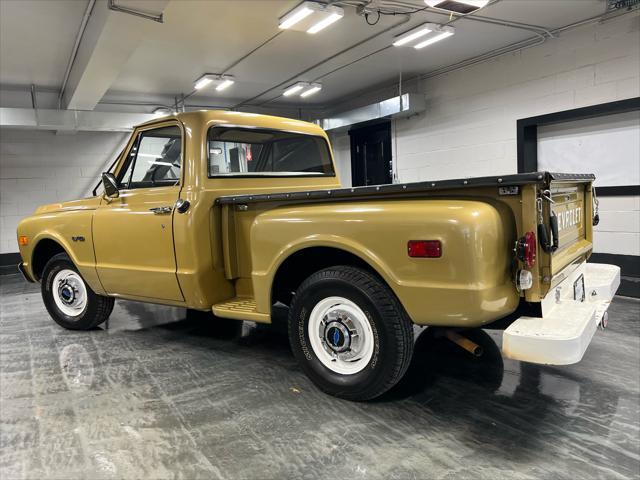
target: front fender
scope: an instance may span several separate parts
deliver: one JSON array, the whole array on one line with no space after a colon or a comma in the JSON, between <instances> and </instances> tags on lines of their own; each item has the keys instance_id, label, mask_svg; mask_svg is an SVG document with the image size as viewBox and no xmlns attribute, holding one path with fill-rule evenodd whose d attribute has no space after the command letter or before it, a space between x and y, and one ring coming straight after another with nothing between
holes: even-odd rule
<instances>
[{"instance_id":1,"label":"front fender","mask_svg":"<svg viewBox=\"0 0 640 480\"><path fill-rule=\"evenodd\" d=\"M60 245L69 256L89 286L98 294L105 294L96 272L92 235L92 222L93 210L67 210L30 216L22 220L18 226L18 235L26 235L29 239L29 245L20 247L20 253L27 271L34 279L33 268L33 254L39 243L46 239L54 241Z\"/></svg>"}]
</instances>

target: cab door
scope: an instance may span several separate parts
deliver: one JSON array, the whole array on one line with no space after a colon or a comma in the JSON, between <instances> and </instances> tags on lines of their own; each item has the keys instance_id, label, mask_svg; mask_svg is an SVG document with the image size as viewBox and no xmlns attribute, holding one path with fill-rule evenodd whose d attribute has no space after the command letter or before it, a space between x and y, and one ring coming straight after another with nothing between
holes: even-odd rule
<instances>
[{"instance_id":1,"label":"cab door","mask_svg":"<svg viewBox=\"0 0 640 480\"><path fill-rule=\"evenodd\" d=\"M181 191L182 150L183 146L182 131L178 123L169 123L139 131L116 175L119 187L119 197L114 199L103 198L94 215L93 234L97 273L107 294L180 302L184 299L177 280L173 232L174 205Z\"/></svg>"}]
</instances>

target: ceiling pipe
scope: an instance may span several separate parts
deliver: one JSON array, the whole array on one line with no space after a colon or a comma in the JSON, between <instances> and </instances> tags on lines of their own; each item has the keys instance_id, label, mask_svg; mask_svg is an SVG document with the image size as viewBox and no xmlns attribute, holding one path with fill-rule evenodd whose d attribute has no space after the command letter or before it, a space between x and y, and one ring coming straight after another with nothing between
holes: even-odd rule
<instances>
[{"instance_id":1,"label":"ceiling pipe","mask_svg":"<svg viewBox=\"0 0 640 480\"><path fill-rule=\"evenodd\" d=\"M542 44L547 40L547 36L543 38L531 38L503 47L485 53L427 73L416 75L405 82L417 81L442 75L463 68L471 66L510 52L531 48ZM609 20L632 12L634 11L625 11L615 14L609 12L586 19L554 29L549 33L553 34L548 38L556 38L559 33L592 23ZM388 48L386 47L364 57L357 59L342 67L338 67L335 72ZM393 88L396 84L391 84L380 88L379 90ZM332 73L331 71L327 75Z\"/></svg>"},{"instance_id":2,"label":"ceiling pipe","mask_svg":"<svg viewBox=\"0 0 640 480\"><path fill-rule=\"evenodd\" d=\"M32 108L35 110L39 109L38 108L37 99L37 95L36 88L34 84L31 84L30 90L31 96Z\"/></svg>"},{"instance_id":3,"label":"ceiling pipe","mask_svg":"<svg viewBox=\"0 0 640 480\"><path fill-rule=\"evenodd\" d=\"M163 16L163 12L157 15L149 14L148 13L120 6L115 3L115 0L108 0L108 9L114 11L131 15L139 17L145 19L154 21L160 23L164 23Z\"/></svg>"},{"instance_id":4,"label":"ceiling pipe","mask_svg":"<svg viewBox=\"0 0 640 480\"><path fill-rule=\"evenodd\" d=\"M279 31L273 35L253 49L238 59L233 62L223 70L222 69L221 75L227 74L230 70L252 55L266 45L283 33L285 31ZM186 95L182 94L183 105L185 100L194 95L198 91L194 89Z\"/></svg>"},{"instance_id":5,"label":"ceiling pipe","mask_svg":"<svg viewBox=\"0 0 640 480\"><path fill-rule=\"evenodd\" d=\"M407 14L402 14L405 18L384 29L379 32L364 39L330 56L283 81L253 97L233 106L232 109L233 110L247 104L252 101L257 99L274 90L282 87L297 79L303 75L342 55L347 52L352 50L408 22L411 17ZM282 95L278 95L278 96L264 103L267 103Z\"/></svg>"},{"instance_id":6,"label":"ceiling pipe","mask_svg":"<svg viewBox=\"0 0 640 480\"><path fill-rule=\"evenodd\" d=\"M340 66L312 80L312 82L317 82L328 76L363 60L394 47L392 45L388 45ZM475 12L468 13L469 14L458 16L445 24L443 25L448 25L463 18L471 17ZM282 95L278 95L258 105L262 106L279 98ZM502 0L494 0L487 5L494 5ZM540 36L544 41L545 37L537 33L536 35ZM406 13L402 15L407 15L410 19L410 14Z\"/></svg>"},{"instance_id":7,"label":"ceiling pipe","mask_svg":"<svg viewBox=\"0 0 640 480\"><path fill-rule=\"evenodd\" d=\"M87 24L96 2L96 0L89 0L80 25L68 63L58 97L58 109L61 109L62 101L69 77L83 36L86 29Z\"/></svg>"},{"instance_id":8,"label":"ceiling pipe","mask_svg":"<svg viewBox=\"0 0 640 480\"><path fill-rule=\"evenodd\" d=\"M536 41L535 39L530 38L486 53L457 63L446 67L422 74L415 78L424 79L430 78L473 65L513 51L526 49L540 45L546 41L546 39ZM616 15L611 15L611 13L607 13L599 15L583 20L552 30L552 38L556 38L559 33L588 24L610 19L630 13L625 11Z\"/></svg>"},{"instance_id":9,"label":"ceiling pipe","mask_svg":"<svg viewBox=\"0 0 640 480\"><path fill-rule=\"evenodd\" d=\"M463 18L473 21L488 23L519 29L528 30L534 32L541 32L549 37L554 37L549 28L537 25L514 21L500 19L492 17L476 15L481 10L472 11L473 17L469 14L462 15L454 12L449 14L432 9L421 9L418 11L426 13L449 17L454 16L450 23L456 20ZM382 4L399 6L403 8L412 8L410 5L400 0L386 0ZM502 0L498 0L487 4L484 8L495 4Z\"/></svg>"}]
</instances>

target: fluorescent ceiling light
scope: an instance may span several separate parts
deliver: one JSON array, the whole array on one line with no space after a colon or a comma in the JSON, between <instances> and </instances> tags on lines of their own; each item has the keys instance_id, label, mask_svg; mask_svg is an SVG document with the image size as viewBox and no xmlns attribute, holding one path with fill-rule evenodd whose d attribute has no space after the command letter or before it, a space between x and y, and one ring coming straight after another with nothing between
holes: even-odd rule
<instances>
[{"instance_id":1,"label":"fluorescent ceiling light","mask_svg":"<svg viewBox=\"0 0 640 480\"><path fill-rule=\"evenodd\" d=\"M206 73L199 78L194 84L194 90L200 90L212 84L216 85L216 90L220 91L224 90L235 83L234 77L230 75L222 75L218 74Z\"/></svg>"},{"instance_id":2,"label":"fluorescent ceiling light","mask_svg":"<svg viewBox=\"0 0 640 480\"><path fill-rule=\"evenodd\" d=\"M486 6L489 2L489 0L425 0L425 3L430 7L461 14L468 14Z\"/></svg>"},{"instance_id":3,"label":"fluorescent ceiling light","mask_svg":"<svg viewBox=\"0 0 640 480\"><path fill-rule=\"evenodd\" d=\"M304 82L299 82L289 87L284 91L283 96L287 97L295 94L299 92L304 88L308 86L308 84Z\"/></svg>"},{"instance_id":4,"label":"fluorescent ceiling light","mask_svg":"<svg viewBox=\"0 0 640 480\"><path fill-rule=\"evenodd\" d=\"M426 23L412 29L397 37L397 40L392 44L395 46L401 46L426 35L436 29L435 25L430 23Z\"/></svg>"},{"instance_id":5,"label":"fluorescent ceiling light","mask_svg":"<svg viewBox=\"0 0 640 480\"><path fill-rule=\"evenodd\" d=\"M314 94L321 90L322 86L319 84L311 84L307 90L303 91L300 95L300 97L305 98Z\"/></svg>"},{"instance_id":6,"label":"fluorescent ceiling light","mask_svg":"<svg viewBox=\"0 0 640 480\"><path fill-rule=\"evenodd\" d=\"M422 42L415 45L414 48L416 49L420 49L437 42L453 35L454 35L455 31L452 27L443 27L438 34Z\"/></svg>"},{"instance_id":7,"label":"fluorescent ceiling light","mask_svg":"<svg viewBox=\"0 0 640 480\"><path fill-rule=\"evenodd\" d=\"M344 9L334 5L328 5L322 2L316 1L304 1L279 19L279 29L290 29L300 31L306 31L307 33L314 34L326 28L340 19L344 17Z\"/></svg>"},{"instance_id":8,"label":"fluorescent ceiling light","mask_svg":"<svg viewBox=\"0 0 640 480\"><path fill-rule=\"evenodd\" d=\"M343 17L343 14L333 13L331 15L313 25L312 27L307 30L307 33L314 34L334 23Z\"/></svg>"},{"instance_id":9,"label":"fluorescent ceiling light","mask_svg":"<svg viewBox=\"0 0 640 480\"><path fill-rule=\"evenodd\" d=\"M199 78L194 84L194 88L195 90L199 90L207 86L211 83L212 83L215 77L209 74L205 74Z\"/></svg>"},{"instance_id":10,"label":"fluorescent ceiling light","mask_svg":"<svg viewBox=\"0 0 640 480\"><path fill-rule=\"evenodd\" d=\"M220 91L224 90L235 83L235 81L232 77L228 76L225 76L220 78L220 82L216 87L216 91Z\"/></svg>"},{"instance_id":11,"label":"fluorescent ceiling light","mask_svg":"<svg viewBox=\"0 0 640 480\"><path fill-rule=\"evenodd\" d=\"M286 14L280 19L279 26L280 29L288 29L297 23L301 21L313 13L313 10L306 5L308 2L303 3Z\"/></svg>"}]
</instances>

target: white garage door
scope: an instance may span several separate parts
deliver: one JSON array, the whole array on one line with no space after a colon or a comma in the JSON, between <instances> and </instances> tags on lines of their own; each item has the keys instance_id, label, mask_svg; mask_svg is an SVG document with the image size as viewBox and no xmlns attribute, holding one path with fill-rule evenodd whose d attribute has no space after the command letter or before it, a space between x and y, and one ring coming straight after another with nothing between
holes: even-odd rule
<instances>
[{"instance_id":1,"label":"white garage door","mask_svg":"<svg viewBox=\"0 0 640 480\"><path fill-rule=\"evenodd\" d=\"M597 177L596 186L611 186L640 185L640 112L636 111L553 125L538 128L538 169L560 172L581 173L594 173ZM600 197L601 223L595 228L594 239L594 252L609 253L628 255L640 255L640 197L636 196Z\"/></svg>"}]
</instances>

